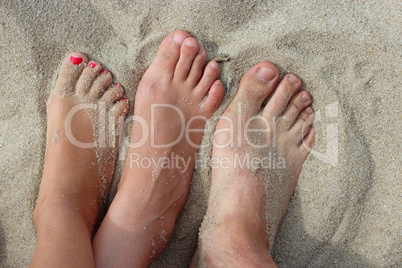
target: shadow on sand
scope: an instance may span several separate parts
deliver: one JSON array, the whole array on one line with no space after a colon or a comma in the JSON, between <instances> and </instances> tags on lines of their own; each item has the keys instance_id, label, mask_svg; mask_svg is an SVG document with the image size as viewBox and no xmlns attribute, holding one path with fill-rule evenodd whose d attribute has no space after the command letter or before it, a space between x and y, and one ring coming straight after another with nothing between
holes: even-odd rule
<instances>
[{"instance_id":1,"label":"shadow on sand","mask_svg":"<svg viewBox=\"0 0 402 268\"><path fill-rule=\"evenodd\" d=\"M4 263L6 262L6 248L5 235L1 219L0 217L0 267L4 267Z\"/></svg>"}]
</instances>

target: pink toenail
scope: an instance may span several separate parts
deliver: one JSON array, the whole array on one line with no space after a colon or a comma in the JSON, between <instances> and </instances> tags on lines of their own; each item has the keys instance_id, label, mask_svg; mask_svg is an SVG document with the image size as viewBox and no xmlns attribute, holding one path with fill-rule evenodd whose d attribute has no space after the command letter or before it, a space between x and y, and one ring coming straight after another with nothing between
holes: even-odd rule
<instances>
[{"instance_id":1,"label":"pink toenail","mask_svg":"<svg viewBox=\"0 0 402 268\"><path fill-rule=\"evenodd\" d=\"M309 107L305 110L306 114L311 115L313 112L312 108L310 107Z\"/></svg>"},{"instance_id":2,"label":"pink toenail","mask_svg":"<svg viewBox=\"0 0 402 268\"><path fill-rule=\"evenodd\" d=\"M214 69L219 69L219 66L217 62L215 61L211 61L210 66Z\"/></svg>"},{"instance_id":3,"label":"pink toenail","mask_svg":"<svg viewBox=\"0 0 402 268\"><path fill-rule=\"evenodd\" d=\"M186 38L186 36L180 34L176 34L173 36L173 40L176 44L181 45Z\"/></svg>"},{"instance_id":4,"label":"pink toenail","mask_svg":"<svg viewBox=\"0 0 402 268\"><path fill-rule=\"evenodd\" d=\"M263 67L259 67L257 71L257 77L258 77L262 80L266 82L273 80L276 76L276 74L272 69Z\"/></svg>"},{"instance_id":5,"label":"pink toenail","mask_svg":"<svg viewBox=\"0 0 402 268\"><path fill-rule=\"evenodd\" d=\"M219 80L218 80L214 82L214 85L217 87L223 87L223 85L221 81Z\"/></svg>"},{"instance_id":6,"label":"pink toenail","mask_svg":"<svg viewBox=\"0 0 402 268\"><path fill-rule=\"evenodd\" d=\"M306 94L303 94L301 97L301 101L304 103L308 103L309 99Z\"/></svg>"},{"instance_id":7,"label":"pink toenail","mask_svg":"<svg viewBox=\"0 0 402 268\"><path fill-rule=\"evenodd\" d=\"M90 62L89 66L91 67L89 68L95 68L96 64L94 62Z\"/></svg>"},{"instance_id":8,"label":"pink toenail","mask_svg":"<svg viewBox=\"0 0 402 268\"><path fill-rule=\"evenodd\" d=\"M73 65L79 65L83 60L83 59L79 57L71 56L70 61L71 63L72 61Z\"/></svg>"},{"instance_id":9,"label":"pink toenail","mask_svg":"<svg viewBox=\"0 0 402 268\"><path fill-rule=\"evenodd\" d=\"M298 78L294 75L290 74L289 76L288 74L288 80L293 84L297 84L298 82Z\"/></svg>"},{"instance_id":10,"label":"pink toenail","mask_svg":"<svg viewBox=\"0 0 402 268\"><path fill-rule=\"evenodd\" d=\"M192 47L196 47L197 46L197 42L196 42L192 39L190 39L186 41L186 45Z\"/></svg>"},{"instance_id":11,"label":"pink toenail","mask_svg":"<svg viewBox=\"0 0 402 268\"><path fill-rule=\"evenodd\" d=\"M124 98L123 101L126 101L124 102L129 103L128 99L126 98Z\"/></svg>"},{"instance_id":12,"label":"pink toenail","mask_svg":"<svg viewBox=\"0 0 402 268\"><path fill-rule=\"evenodd\" d=\"M105 75L109 73L108 72L107 70L103 70L102 73L103 74Z\"/></svg>"},{"instance_id":13,"label":"pink toenail","mask_svg":"<svg viewBox=\"0 0 402 268\"><path fill-rule=\"evenodd\" d=\"M116 82L115 87L119 87L120 86L118 82L117 84Z\"/></svg>"}]
</instances>

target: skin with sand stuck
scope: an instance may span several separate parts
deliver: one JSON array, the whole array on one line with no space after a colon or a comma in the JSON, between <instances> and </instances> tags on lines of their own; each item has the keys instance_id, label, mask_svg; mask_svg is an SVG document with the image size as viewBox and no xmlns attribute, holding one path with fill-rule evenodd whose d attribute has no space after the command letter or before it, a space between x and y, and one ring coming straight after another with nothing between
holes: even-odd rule
<instances>
[{"instance_id":1,"label":"skin with sand stuck","mask_svg":"<svg viewBox=\"0 0 402 268\"><path fill-rule=\"evenodd\" d=\"M118 84L112 85L112 76L99 63L91 62L82 54L74 52L70 54L62 64L56 85L49 98L47 110L48 116L46 157L42 179L36 207L34 213L34 220L37 230L37 246L31 264L32 268L42 264L48 267L93 267L93 261L91 243L92 232L98 216L99 206L107 193L112 176L118 150L119 128L128 110L128 102L122 98L124 89Z\"/></svg>"},{"instance_id":2,"label":"skin with sand stuck","mask_svg":"<svg viewBox=\"0 0 402 268\"><path fill-rule=\"evenodd\" d=\"M92 233L104 195L108 191L118 148L119 126L128 110L128 101L121 99L123 91L119 84L110 87L113 77L97 63L89 62L81 53L73 53L63 62L57 84L48 102L48 133L45 166L34 218L38 233L37 247L31 265L90 267L97 266L148 267L166 246L172 234L175 222L186 201L195 162L195 155L201 142L206 120L211 117L218 107L224 92L222 82L218 80L220 66L213 60L203 69L207 54L197 41L184 31L176 31L165 38L154 61L144 75L137 91L132 137L126 163L116 196L91 244ZM293 74L286 75L278 85L279 71L272 63L262 62L253 67L243 76L237 94L217 124L212 157L219 164L212 166L212 183L207 212L200 231L199 246L192 265L215 267L263 267L276 266L270 255L274 239L291 199L298 176L314 142L315 131L311 126L314 120L310 94L301 89L301 81ZM144 158L149 163L161 163L161 159L175 160L165 166L143 166Z\"/></svg>"},{"instance_id":3,"label":"skin with sand stuck","mask_svg":"<svg viewBox=\"0 0 402 268\"><path fill-rule=\"evenodd\" d=\"M221 81L217 80L220 72L218 64L214 61L209 62L203 72L203 67L207 57L206 52L197 41L184 31L175 31L164 39L156 57L144 75L137 89L131 145L117 193L93 241L96 265L100 267L110 267L114 265L125 267L142 267L150 265L153 261L166 246L172 234L175 222L186 201L189 189L195 162L195 156L202 139L206 120L216 111L223 96L224 89ZM146 161L150 163L158 162L162 158L181 160L164 167L160 166L156 168L142 165Z\"/></svg>"},{"instance_id":4,"label":"skin with sand stuck","mask_svg":"<svg viewBox=\"0 0 402 268\"><path fill-rule=\"evenodd\" d=\"M286 212L303 164L309 153L314 141L315 132L311 125L315 119L311 105L311 96L305 91L301 91L301 81L293 74L286 75L276 88L280 71L272 64L265 61L253 67L243 76L237 94L218 122L215 132L212 159L229 159L224 163L230 163L225 167L212 165L212 182L207 212L200 231L199 248L192 265L197 263L199 267L274 267L275 263L270 256L269 251L273 244L275 235ZM267 105L262 103L270 96Z\"/></svg>"}]
</instances>

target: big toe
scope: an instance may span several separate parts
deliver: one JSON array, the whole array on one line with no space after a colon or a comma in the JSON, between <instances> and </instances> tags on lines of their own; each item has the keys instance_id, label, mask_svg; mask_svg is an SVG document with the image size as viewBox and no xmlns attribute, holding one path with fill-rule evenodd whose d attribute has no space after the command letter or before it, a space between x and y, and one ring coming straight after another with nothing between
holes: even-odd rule
<instances>
[{"instance_id":1,"label":"big toe","mask_svg":"<svg viewBox=\"0 0 402 268\"><path fill-rule=\"evenodd\" d=\"M88 61L87 57L81 53L77 52L73 52L68 55L62 63L58 77L54 91L54 93L63 95L66 94L71 94L75 92L75 88L80 76L85 68Z\"/></svg>"},{"instance_id":2,"label":"big toe","mask_svg":"<svg viewBox=\"0 0 402 268\"><path fill-rule=\"evenodd\" d=\"M186 32L181 30L177 30L170 34L163 40L161 44L157 55L150 68L154 69L155 67L155 71L154 74L170 77L168 78L173 78L176 66L179 60L181 47L185 39L191 36Z\"/></svg>"},{"instance_id":3,"label":"big toe","mask_svg":"<svg viewBox=\"0 0 402 268\"><path fill-rule=\"evenodd\" d=\"M257 114L260 110L263 103L266 98L271 94L275 87L279 76L279 71L272 63L266 62L261 62L250 69L242 78L240 84L239 89L234 99L227 110L232 111L237 111L241 106L245 115L249 116Z\"/></svg>"}]
</instances>

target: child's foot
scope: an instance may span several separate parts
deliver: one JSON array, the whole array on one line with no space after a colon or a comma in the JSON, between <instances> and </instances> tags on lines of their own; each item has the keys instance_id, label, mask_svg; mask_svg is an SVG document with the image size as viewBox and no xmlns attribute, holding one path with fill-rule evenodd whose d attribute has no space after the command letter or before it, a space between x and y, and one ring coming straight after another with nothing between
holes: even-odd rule
<instances>
[{"instance_id":1,"label":"child's foot","mask_svg":"<svg viewBox=\"0 0 402 268\"><path fill-rule=\"evenodd\" d=\"M119 128L128 110L128 104L126 100L122 100L123 90L119 84L111 85L112 77L99 63L93 62L88 63L87 57L80 53L71 53L62 64L56 85L47 103L47 137L45 163L40 189L34 215L34 221L38 232L37 245L33 260L32 265L42 264L48 267L59 267L63 265L81 267L77 264L89 265L93 264L91 245L92 232L98 216L100 201L107 193L113 173L118 147L118 140Z\"/></svg>"},{"instance_id":2,"label":"child's foot","mask_svg":"<svg viewBox=\"0 0 402 268\"><path fill-rule=\"evenodd\" d=\"M309 148L313 145L315 132L311 125L314 119L310 95L305 91L299 91L302 82L293 74L286 75L274 92L279 75L278 69L270 63L263 62L250 69L241 80L239 91L217 124L212 158L231 163L212 166L212 182L207 213L202 225L200 233L199 264L211 267L268 267L275 264L269 254L269 249L272 245L280 223L286 212L297 180L303 164L309 153ZM267 105L262 104L271 95ZM227 129L233 129L233 136Z\"/></svg>"},{"instance_id":3,"label":"child's foot","mask_svg":"<svg viewBox=\"0 0 402 268\"><path fill-rule=\"evenodd\" d=\"M224 90L222 83L217 79L220 72L218 64L213 61L208 64L203 73L203 66L207 58L206 52L197 41L184 31L176 31L165 38L154 61L144 75L136 93L133 130L130 149L118 191L94 240L95 260L100 267L111 267L111 265L125 267L141 267L149 265L167 245L173 230L175 222L186 201L195 162L195 155L203 136L206 119L212 116L221 101Z\"/></svg>"}]
</instances>

